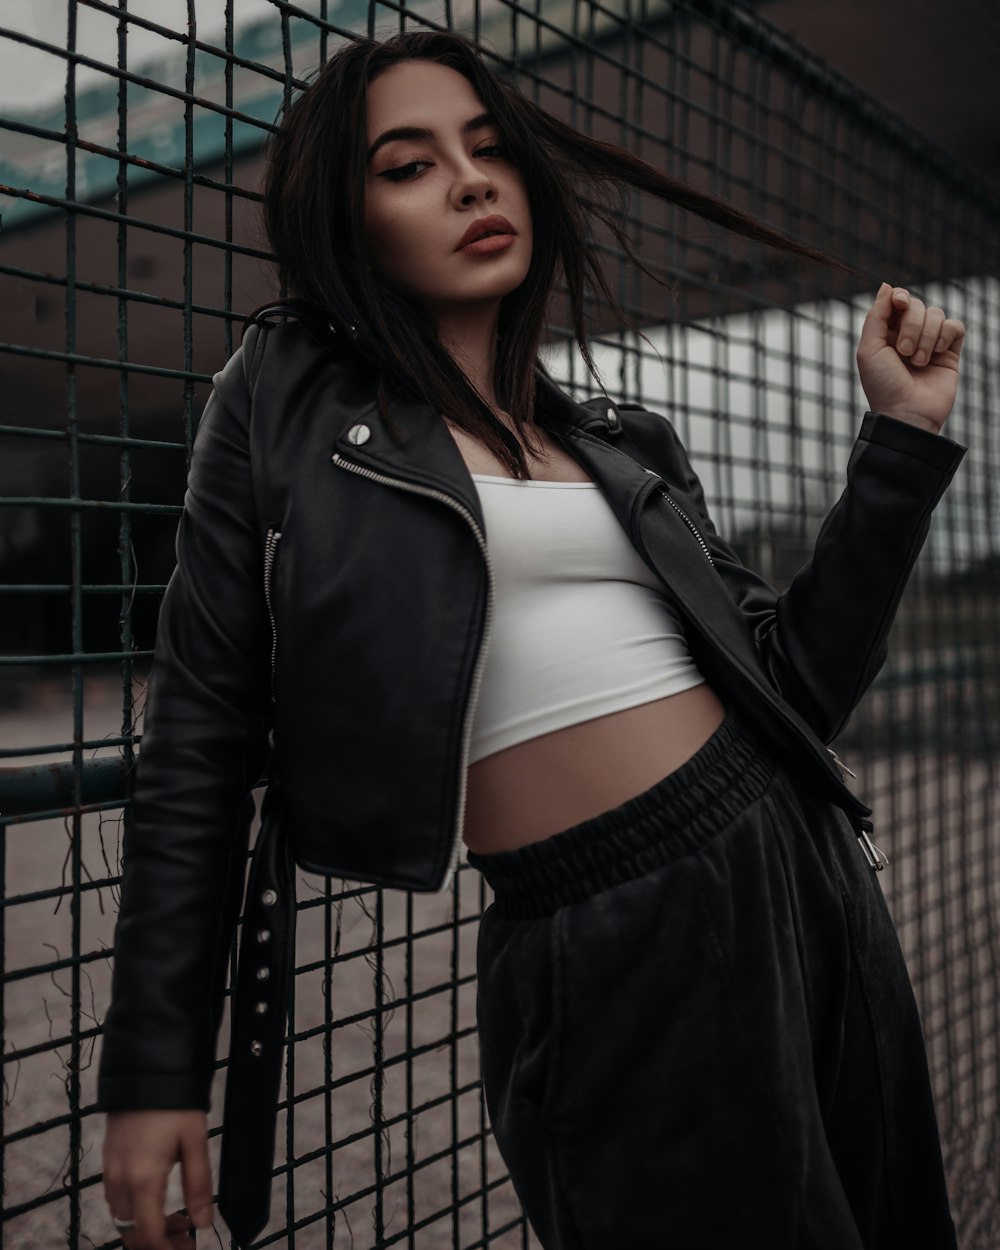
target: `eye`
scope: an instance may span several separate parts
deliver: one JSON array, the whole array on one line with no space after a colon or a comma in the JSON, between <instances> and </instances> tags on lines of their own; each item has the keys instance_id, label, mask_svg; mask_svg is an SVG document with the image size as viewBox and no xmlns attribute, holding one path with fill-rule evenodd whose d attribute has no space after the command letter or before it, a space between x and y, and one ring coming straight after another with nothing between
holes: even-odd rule
<instances>
[{"instance_id":1,"label":"eye","mask_svg":"<svg viewBox=\"0 0 1000 1250\"><path fill-rule=\"evenodd\" d=\"M412 172L420 165L430 165L429 161L421 160L417 160L395 168L383 171L378 175L394 182L403 180L412 176Z\"/></svg>"},{"instance_id":2,"label":"eye","mask_svg":"<svg viewBox=\"0 0 1000 1250\"><path fill-rule=\"evenodd\" d=\"M412 160L403 165L396 165L394 169L383 169L378 178L387 178L392 183L401 183L407 179L415 178L418 165L431 165L433 161L425 160ZM485 148L478 149L475 155L493 159L507 154L505 146L501 144L486 144Z\"/></svg>"}]
</instances>

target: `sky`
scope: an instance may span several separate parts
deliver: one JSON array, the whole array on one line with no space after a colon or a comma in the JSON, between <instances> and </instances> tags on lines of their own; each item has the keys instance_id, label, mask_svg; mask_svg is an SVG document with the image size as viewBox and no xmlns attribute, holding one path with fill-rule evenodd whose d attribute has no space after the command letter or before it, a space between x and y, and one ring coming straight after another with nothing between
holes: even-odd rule
<instances>
[{"instance_id":1,"label":"sky","mask_svg":"<svg viewBox=\"0 0 1000 1250\"><path fill-rule=\"evenodd\" d=\"M65 87L66 59L30 47L0 34L0 110L23 110L51 103L62 95ZM0 7L0 27L22 33L60 47L67 45L68 0L2 0ZM77 8L77 52L113 64L117 57L117 18L80 4ZM128 0L128 12L174 30L186 32L188 0ZM171 49L182 54L182 45L132 24L128 36L128 63L138 66L146 57L162 55ZM209 42L222 41L225 25L226 0L194 0L198 37ZM269 0L233 0L236 27L276 12ZM77 90L97 81L108 81L102 72L81 65L77 72ZM300 8L319 9L307 0L298 0Z\"/></svg>"}]
</instances>

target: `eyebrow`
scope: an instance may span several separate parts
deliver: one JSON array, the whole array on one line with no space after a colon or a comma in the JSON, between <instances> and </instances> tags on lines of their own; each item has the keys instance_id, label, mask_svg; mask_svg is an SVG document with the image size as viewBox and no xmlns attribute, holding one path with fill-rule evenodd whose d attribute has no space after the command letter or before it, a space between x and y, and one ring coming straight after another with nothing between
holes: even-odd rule
<instances>
[{"instance_id":1,"label":"eyebrow","mask_svg":"<svg viewBox=\"0 0 1000 1250\"><path fill-rule=\"evenodd\" d=\"M376 152L384 145L393 140L408 139L434 139L434 133L431 129L419 127L406 126L388 129L373 142L368 151L366 159L366 165L370 163ZM484 112L466 121L461 128L463 135L495 125L495 119L491 113Z\"/></svg>"}]
</instances>

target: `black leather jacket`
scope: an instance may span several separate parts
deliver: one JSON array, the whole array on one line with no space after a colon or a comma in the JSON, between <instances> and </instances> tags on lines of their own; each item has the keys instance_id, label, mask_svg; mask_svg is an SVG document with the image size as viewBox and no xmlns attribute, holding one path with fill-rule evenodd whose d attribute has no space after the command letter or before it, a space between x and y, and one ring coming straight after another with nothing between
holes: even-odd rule
<instances>
[{"instance_id":1,"label":"black leather jacket","mask_svg":"<svg viewBox=\"0 0 1000 1250\"><path fill-rule=\"evenodd\" d=\"M122 900L116 932L112 1004L105 1024L99 1078L100 1108L208 1107L227 961L241 905L254 782L266 767L272 730L270 803L287 846L269 849L273 877L288 886L292 861L309 871L416 891L445 890L459 857L469 739L492 620L492 585L484 520L474 484L448 429L427 404L397 392L391 409L409 441L397 447L379 417L371 368L298 323L251 325L242 346L218 375L199 427L177 542L177 566L163 599L132 805L125 834ZM883 415L866 414L848 464L846 487L821 528L813 557L782 595L742 564L712 525L701 485L669 420L631 404L577 404L537 371L537 418L598 484L639 553L661 578L681 614L694 661L719 696L749 720L806 784L840 805L859 829L871 811L848 790L828 747L884 662L890 624L935 507L966 448Z\"/></svg>"}]
</instances>

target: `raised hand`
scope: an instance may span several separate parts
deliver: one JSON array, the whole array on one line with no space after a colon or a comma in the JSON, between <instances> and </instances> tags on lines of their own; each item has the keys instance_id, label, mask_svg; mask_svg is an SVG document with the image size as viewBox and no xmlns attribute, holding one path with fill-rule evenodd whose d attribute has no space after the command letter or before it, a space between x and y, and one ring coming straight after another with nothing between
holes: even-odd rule
<instances>
[{"instance_id":1,"label":"raised hand","mask_svg":"<svg viewBox=\"0 0 1000 1250\"><path fill-rule=\"evenodd\" d=\"M907 289L883 283L864 321L856 357L862 386L872 412L882 413L938 433L952 410L957 390L960 354L966 331L963 321L946 317L940 306L927 308L922 301L911 296Z\"/></svg>"}]
</instances>

